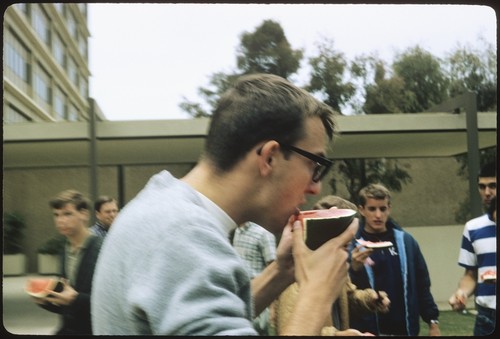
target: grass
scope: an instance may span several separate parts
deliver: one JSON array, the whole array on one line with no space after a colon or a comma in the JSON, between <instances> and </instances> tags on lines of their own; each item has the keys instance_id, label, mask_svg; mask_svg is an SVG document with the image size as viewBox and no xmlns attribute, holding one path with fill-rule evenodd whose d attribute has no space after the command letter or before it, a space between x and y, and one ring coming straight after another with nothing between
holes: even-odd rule
<instances>
[{"instance_id":1,"label":"grass","mask_svg":"<svg viewBox=\"0 0 500 339\"><path fill-rule=\"evenodd\" d=\"M440 311L439 322L440 331L442 336L472 336L476 316L470 312L465 313L465 314L453 311ZM420 332L420 336L428 336L428 325L421 320L420 326L421 326Z\"/></svg>"}]
</instances>

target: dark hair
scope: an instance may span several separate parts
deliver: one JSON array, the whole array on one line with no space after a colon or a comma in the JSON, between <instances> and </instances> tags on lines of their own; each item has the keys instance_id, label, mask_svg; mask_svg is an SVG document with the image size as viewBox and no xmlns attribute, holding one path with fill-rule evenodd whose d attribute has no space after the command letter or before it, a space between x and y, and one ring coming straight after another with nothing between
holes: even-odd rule
<instances>
[{"instance_id":1,"label":"dark hair","mask_svg":"<svg viewBox=\"0 0 500 339\"><path fill-rule=\"evenodd\" d=\"M90 202L87 198L83 196L83 194L75 190L70 189L61 192L56 196L49 201L50 207L54 209L61 209L68 204L73 204L78 211L83 210L90 210Z\"/></svg>"},{"instance_id":2,"label":"dark hair","mask_svg":"<svg viewBox=\"0 0 500 339\"><path fill-rule=\"evenodd\" d=\"M94 204L94 208L96 212L99 212L103 204L112 202L116 202L117 204L117 200L111 197L103 195L104 196L99 196L97 200L96 200Z\"/></svg>"},{"instance_id":3,"label":"dark hair","mask_svg":"<svg viewBox=\"0 0 500 339\"><path fill-rule=\"evenodd\" d=\"M368 198L379 200L388 199L388 204L391 205L391 195L389 191L386 187L381 184L369 184L369 185L361 189L359 193L359 204L364 207Z\"/></svg>"},{"instance_id":4,"label":"dark hair","mask_svg":"<svg viewBox=\"0 0 500 339\"><path fill-rule=\"evenodd\" d=\"M203 155L208 159L220 170L225 171L229 170L253 147L261 141L272 140L287 144L292 144L304 137L304 122L307 117L319 117L322 121L329 139L333 138L336 126L334 121L335 111L329 106L319 101L307 92L295 86L286 80L278 76L270 74L253 74L240 77L220 98L212 116Z\"/></svg>"},{"instance_id":5,"label":"dark hair","mask_svg":"<svg viewBox=\"0 0 500 339\"><path fill-rule=\"evenodd\" d=\"M488 207L487 213L490 220L495 221L493 217L494 212L497 210L496 201L496 196L490 200L490 205Z\"/></svg>"},{"instance_id":6,"label":"dark hair","mask_svg":"<svg viewBox=\"0 0 500 339\"><path fill-rule=\"evenodd\" d=\"M492 162L487 164L482 167L478 175L478 177L496 177L496 164Z\"/></svg>"}]
</instances>

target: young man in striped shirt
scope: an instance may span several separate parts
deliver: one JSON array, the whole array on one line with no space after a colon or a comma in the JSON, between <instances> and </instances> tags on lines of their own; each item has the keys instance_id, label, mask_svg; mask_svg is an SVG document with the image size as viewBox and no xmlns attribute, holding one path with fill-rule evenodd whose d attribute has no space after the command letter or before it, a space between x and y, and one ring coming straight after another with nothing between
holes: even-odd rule
<instances>
[{"instance_id":1,"label":"young man in striped shirt","mask_svg":"<svg viewBox=\"0 0 500 339\"><path fill-rule=\"evenodd\" d=\"M449 303L454 310L462 311L467 303L467 298L474 294L476 307L478 312L474 328L473 336L488 335L494 331L496 319L496 221L486 212L485 214L469 221L465 224L458 261L459 265L465 268L464 276L459 281L458 288L450 298ZM496 181L496 166L494 162L484 166L481 170L478 177L478 187L485 209L489 211L491 203L496 204ZM493 279L485 279L485 272L493 273Z\"/></svg>"}]
</instances>

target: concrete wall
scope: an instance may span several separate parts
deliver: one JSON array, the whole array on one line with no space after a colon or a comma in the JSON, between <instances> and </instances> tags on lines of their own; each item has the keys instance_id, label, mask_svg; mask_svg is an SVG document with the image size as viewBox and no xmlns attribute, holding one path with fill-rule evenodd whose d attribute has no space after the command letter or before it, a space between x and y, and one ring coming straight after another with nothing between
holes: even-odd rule
<instances>
[{"instance_id":1,"label":"concrete wall","mask_svg":"<svg viewBox=\"0 0 500 339\"><path fill-rule=\"evenodd\" d=\"M432 226L406 227L405 230L415 237L419 244L429 270L431 281L431 291L440 310L451 310L447 300L457 288L459 279L464 273L464 269L457 264L458 257L464 225L446 225L444 226ZM473 301L469 300L469 307L473 308Z\"/></svg>"},{"instance_id":2,"label":"concrete wall","mask_svg":"<svg viewBox=\"0 0 500 339\"><path fill-rule=\"evenodd\" d=\"M428 264L432 281L432 291L437 302L447 310L447 301L456 286L463 271L456 263L463 225L455 225L454 214L460 203L467 195L467 180L456 175L458 166L454 158L421 158L417 159L401 159L400 163L407 166L413 181L403 188L403 192L393 194L393 217L399 224L416 237L421 247ZM24 252L28 258L28 273L37 273L37 248L56 232L48 204L48 200L60 191L70 188L76 189L88 196L90 190L89 169L85 167L68 167L64 168L36 168L3 170L3 212L20 212L26 219L27 226ZM182 177L194 164L155 164L157 165L107 166L98 168L98 193L118 197L121 193L121 198L126 205L144 186L152 175L164 169L171 171L175 176ZM322 195L329 194L328 177L323 184ZM310 206L319 198L313 196L309 201ZM339 195L345 196L345 189L340 188ZM329 177L339 175L333 170ZM121 188L120 181L124 184Z\"/></svg>"}]
</instances>

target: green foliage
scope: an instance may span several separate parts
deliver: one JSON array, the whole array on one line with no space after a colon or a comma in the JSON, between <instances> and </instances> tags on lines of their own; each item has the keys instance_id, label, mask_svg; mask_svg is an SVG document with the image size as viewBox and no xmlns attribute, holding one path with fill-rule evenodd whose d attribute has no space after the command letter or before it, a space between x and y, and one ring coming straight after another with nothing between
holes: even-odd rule
<instances>
[{"instance_id":1,"label":"green foliage","mask_svg":"<svg viewBox=\"0 0 500 339\"><path fill-rule=\"evenodd\" d=\"M336 51L333 47L333 41L326 41L318 46L319 50L319 55L310 59L309 62L312 68L311 79L308 86L306 86L306 90L315 93L320 93L324 95L324 102L329 105L337 111L341 113L341 106L346 104L355 93L355 87L353 83L349 81L344 81L348 67L343 54Z\"/></svg>"},{"instance_id":2,"label":"green foliage","mask_svg":"<svg viewBox=\"0 0 500 339\"><path fill-rule=\"evenodd\" d=\"M410 183L412 179L406 170L400 164L398 160L394 159L347 159L336 161L340 175L340 179L347 189L349 193L349 200L356 203L358 202L359 192L362 188L371 183L380 183L384 185L392 192L401 192L404 184ZM332 189L332 194L336 194L337 190L337 186L339 179L334 178L329 182Z\"/></svg>"},{"instance_id":3,"label":"green foliage","mask_svg":"<svg viewBox=\"0 0 500 339\"><path fill-rule=\"evenodd\" d=\"M50 238L43 244L38 248L38 253L43 254L55 255L59 254L64 250L64 246L66 241L65 237L59 234Z\"/></svg>"},{"instance_id":4,"label":"green foliage","mask_svg":"<svg viewBox=\"0 0 500 339\"><path fill-rule=\"evenodd\" d=\"M487 111L496 111L497 106L496 102L497 84L497 62L496 53L491 44L487 44L480 50L473 50L468 46L459 46L453 51L449 55L446 59L445 65L447 69L447 75L450 80L449 93L451 98L460 95L467 91L473 91L477 93L477 103L478 111L482 112Z\"/></svg>"},{"instance_id":5,"label":"green foliage","mask_svg":"<svg viewBox=\"0 0 500 339\"><path fill-rule=\"evenodd\" d=\"M206 103L207 109L202 104L185 99L178 106L193 117L210 117L218 99L229 87L234 80L239 76L243 74L258 73L269 73L278 75L287 78L298 70L303 56L302 50L293 50L290 45L279 23L270 20L266 20L252 33L246 32L242 34L237 56L237 65L239 69L230 73L217 72L211 75L208 87L200 87L198 90L199 96L203 98Z\"/></svg>"},{"instance_id":6,"label":"green foliage","mask_svg":"<svg viewBox=\"0 0 500 339\"><path fill-rule=\"evenodd\" d=\"M415 106L416 97L413 92L406 90L404 80L399 77L394 77L390 79L381 79L374 85L368 85L366 89L366 100L363 109L367 114L388 113L405 113L404 108L407 107Z\"/></svg>"},{"instance_id":7,"label":"green foliage","mask_svg":"<svg viewBox=\"0 0 500 339\"><path fill-rule=\"evenodd\" d=\"M415 95L416 100L412 100L407 107L401 107L403 112L410 113L422 112L431 107L444 101L447 97L447 90L448 82L441 67L440 60L433 56L428 52L417 46L408 50L397 58L393 64L394 75L402 78L405 84L405 89Z\"/></svg>"},{"instance_id":8,"label":"green foliage","mask_svg":"<svg viewBox=\"0 0 500 339\"><path fill-rule=\"evenodd\" d=\"M257 73L267 73L279 75L284 78L288 78L291 74L296 73L299 68L303 53L301 49L293 50L290 45L280 24L272 20L266 20L252 33L246 32L241 35L241 41L237 56L237 66L244 74Z\"/></svg>"},{"instance_id":9,"label":"green foliage","mask_svg":"<svg viewBox=\"0 0 500 339\"><path fill-rule=\"evenodd\" d=\"M6 254L17 254L22 253L24 235L24 231L26 227L24 218L19 214L15 212L11 213L4 213L3 218L3 236L4 234L3 253Z\"/></svg>"},{"instance_id":10,"label":"green foliage","mask_svg":"<svg viewBox=\"0 0 500 339\"><path fill-rule=\"evenodd\" d=\"M389 65L375 54L356 56L350 63L343 53L334 49L334 41L326 38L318 44L318 54L309 59L311 70L310 79L306 89L322 98L324 102L342 114L344 108L351 107L356 114L394 113L414 113L421 112L467 90L476 91L478 100L478 111L496 110L497 66L496 49L486 43L484 48L474 50L460 46L442 61L417 45L396 56L393 63ZM237 70L229 73L215 72L211 77L209 87L199 89L199 94L207 103L207 110L199 103L186 100L179 106L194 117L211 116L210 112L220 96L238 75L256 72L272 73L287 78L298 71L304 51L292 49L280 24L271 20L265 20L253 33L243 32L237 54ZM401 191L406 183L411 182L411 178L405 168L399 164L397 160L377 159L348 159L337 162L341 175L330 182L334 194L339 182L343 182L350 193L350 200L357 201L357 195L360 189L371 182L381 182L391 190L397 192ZM468 206L464 202L460 208L461 219L466 215ZM466 161L456 158L462 164L461 171L466 172Z\"/></svg>"}]
</instances>

